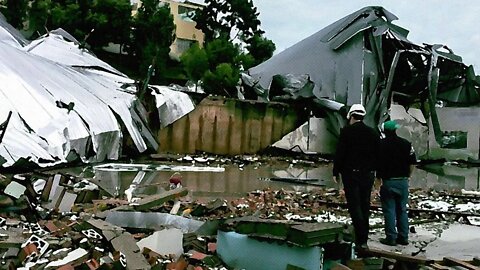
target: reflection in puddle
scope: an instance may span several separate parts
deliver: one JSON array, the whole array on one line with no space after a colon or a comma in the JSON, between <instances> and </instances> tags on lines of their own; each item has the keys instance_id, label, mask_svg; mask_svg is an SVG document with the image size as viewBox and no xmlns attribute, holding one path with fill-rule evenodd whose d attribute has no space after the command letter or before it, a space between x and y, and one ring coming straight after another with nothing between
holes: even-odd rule
<instances>
[{"instance_id":1,"label":"reflection in puddle","mask_svg":"<svg viewBox=\"0 0 480 270\"><path fill-rule=\"evenodd\" d=\"M150 195L159 193L169 188L169 179L176 171L180 171L183 186L191 190L193 199L204 198L227 198L243 196L253 190L260 190L268 188L292 190L305 192L323 185L327 187L338 187L332 180L332 169L331 164L322 163L311 166L294 165L289 163L271 165L269 164L260 164L240 166L235 164L220 166L182 166L151 164L121 164L117 163L85 168L80 172L83 177L90 175L104 190L116 197L125 197L125 189L136 194ZM464 168L447 164L429 165L428 168L415 170L410 182L410 188L418 188L442 190L462 189L471 190L480 190L479 168ZM298 184L280 181L271 181L270 178L300 179L317 180L313 182L305 181L316 185ZM76 174L73 169L68 169L69 173L79 175L78 170ZM133 191L131 185L135 186Z\"/></svg>"},{"instance_id":2,"label":"reflection in puddle","mask_svg":"<svg viewBox=\"0 0 480 270\"><path fill-rule=\"evenodd\" d=\"M278 181L270 181L269 179L274 177L279 178L283 178L318 179L319 180L310 183L317 185L331 179L331 170L328 165L312 168L295 168L286 164L277 166L267 165L247 165L240 167L236 165L229 165L222 167L222 171L218 170L208 170L210 167L200 170L195 169L190 171L185 168L189 166L182 166L181 176L182 180L182 185L192 191L194 197L235 197L242 196L253 190L270 188L275 189L285 189L303 191L307 191L315 185L295 184ZM113 170L111 166L98 166L94 167L94 180L105 190L112 195L122 197L125 191L131 187L131 185L135 185L135 194L141 194L150 195L158 193L169 188L169 179L176 170L175 165L169 170L152 170L152 166L137 165L128 168L123 166L118 170ZM159 166L155 168L163 168Z\"/></svg>"}]
</instances>

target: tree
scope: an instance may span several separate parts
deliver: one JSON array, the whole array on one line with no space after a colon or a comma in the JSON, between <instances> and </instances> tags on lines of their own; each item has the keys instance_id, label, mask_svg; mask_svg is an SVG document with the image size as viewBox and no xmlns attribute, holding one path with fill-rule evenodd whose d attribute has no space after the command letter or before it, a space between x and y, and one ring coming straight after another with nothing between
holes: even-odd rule
<instances>
[{"instance_id":1,"label":"tree","mask_svg":"<svg viewBox=\"0 0 480 270\"><path fill-rule=\"evenodd\" d=\"M169 58L170 47L175 38L175 26L173 21L173 17L170 12L170 8L166 5L162 4L159 0L144 0L135 17L133 23L133 38L130 47L130 52L135 56L141 60L139 64L140 70L146 72L151 65L155 71L152 76L153 82L164 83L165 79L164 75L167 68L167 62Z\"/></svg>"},{"instance_id":2,"label":"tree","mask_svg":"<svg viewBox=\"0 0 480 270\"><path fill-rule=\"evenodd\" d=\"M254 5L252 0L232 0L228 1L224 0L205 0L206 7L195 13L194 20L198 23L196 27L204 32L206 41L208 42L220 37L227 38L231 40L239 38L238 39L244 42L255 35L261 35L265 32L260 29L260 22L258 18L259 13Z\"/></svg>"},{"instance_id":3,"label":"tree","mask_svg":"<svg viewBox=\"0 0 480 270\"><path fill-rule=\"evenodd\" d=\"M258 18L259 13L251 0L205 0L206 6L202 9L197 11L193 18L197 23L196 28L201 30L205 35L204 53L207 57L208 61L209 69L203 73L202 79L202 86L208 93L235 96L237 91L236 86L240 77L240 72L260 63L271 57L275 49L273 42L264 37L263 32L260 28L260 22ZM196 61L188 59L194 56L200 54L199 48L191 48L194 52L188 51L181 59L188 77L197 82L198 73L193 78L191 70L195 70ZM203 68L198 67L197 70L203 70Z\"/></svg>"},{"instance_id":4,"label":"tree","mask_svg":"<svg viewBox=\"0 0 480 270\"><path fill-rule=\"evenodd\" d=\"M29 29L34 33L33 36L39 36L45 33L47 28L47 23L51 15L50 11L52 7L52 0L33 0L29 9L28 14Z\"/></svg>"},{"instance_id":5,"label":"tree","mask_svg":"<svg viewBox=\"0 0 480 270\"><path fill-rule=\"evenodd\" d=\"M197 86L198 81L202 78L205 73L209 68L208 56L207 55L206 50L200 48L198 43L196 43L180 57L181 62L187 75L195 84Z\"/></svg>"},{"instance_id":6,"label":"tree","mask_svg":"<svg viewBox=\"0 0 480 270\"><path fill-rule=\"evenodd\" d=\"M270 40L260 35L255 34L254 36L250 38L247 42L247 50L254 60L253 64L247 68L257 65L267 60L272 57L274 52L276 48L275 44Z\"/></svg>"},{"instance_id":7,"label":"tree","mask_svg":"<svg viewBox=\"0 0 480 270\"><path fill-rule=\"evenodd\" d=\"M28 0L5 0L0 2L0 11L6 18L9 23L14 27L18 29L23 29L23 24L25 19L27 15Z\"/></svg>"},{"instance_id":8,"label":"tree","mask_svg":"<svg viewBox=\"0 0 480 270\"><path fill-rule=\"evenodd\" d=\"M213 94L226 96L231 97L236 97L237 86L240 78L240 73L238 69L234 68L231 64L227 63L222 63L217 65L214 71L207 70L203 78L203 87L206 92Z\"/></svg>"},{"instance_id":9,"label":"tree","mask_svg":"<svg viewBox=\"0 0 480 270\"><path fill-rule=\"evenodd\" d=\"M97 0L92 8L92 12L91 23L94 30L88 38L87 42L93 47L101 47L106 45L111 42L122 45L127 44L130 38L131 16L132 7L129 0Z\"/></svg>"},{"instance_id":10,"label":"tree","mask_svg":"<svg viewBox=\"0 0 480 270\"><path fill-rule=\"evenodd\" d=\"M124 45L129 39L130 28L131 6L129 0L32 0L31 7L29 13L30 30L35 33L44 34L47 30L52 30L58 28L62 28L74 36L81 42L85 42L95 50L107 45L111 42Z\"/></svg>"}]
</instances>

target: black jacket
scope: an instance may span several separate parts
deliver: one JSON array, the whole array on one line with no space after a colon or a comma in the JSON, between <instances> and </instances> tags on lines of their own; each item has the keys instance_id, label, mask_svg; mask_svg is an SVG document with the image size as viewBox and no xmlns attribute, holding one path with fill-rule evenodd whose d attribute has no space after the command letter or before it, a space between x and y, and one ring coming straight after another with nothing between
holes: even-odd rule
<instances>
[{"instance_id":1,"label":"black jacket","mask_svg":"<svg viewBox=\"0 0 480 270\"><path fill-rule=\"evenodd\" d=\"M337 176L341 173L353 170L371 171L375 171L377 167L377 158L379 147L380 138L378 133L373 129L369 127L362 122L358 122L345 127L341 130L334 160L333 175Z\"/></svg>"},{"instance_id":2,"label":"black jacket","mask_svg":"<svg viewBox=\"0 0 480 270\"><path fill-rule=\"evenodd\" d=\"M398 177L410 177L410 165L415 164L416 162L416 157L413 149L410 142L398 136L394 133L387 133L386 138L381 140L380 144L379 161L378 176L383 179L393 178Z\"/></svg>"}]
</instances>

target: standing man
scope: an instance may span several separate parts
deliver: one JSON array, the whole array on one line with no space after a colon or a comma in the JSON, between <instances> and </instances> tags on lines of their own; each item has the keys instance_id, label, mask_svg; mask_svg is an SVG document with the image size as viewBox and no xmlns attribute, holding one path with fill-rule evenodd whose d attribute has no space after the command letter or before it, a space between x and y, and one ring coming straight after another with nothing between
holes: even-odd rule
<instances>
[{"instance_id":1,"label":"standing man","mask_svg":"<svg viewBox=\"0 0 480 270\"><path fill-rule=\"evenodd\" d=\"M410 143L406 140L397 136L396 129L400 126L394 121L388 121L383 124L383 129L385 137L380 144L378 176L382 179L382 185L380 189L381 202L385 221L385 230L386 238L380 240L381 243L392 246L397 244L408 245L408 222L407 207L409 190L408 187L408 180L413 170L416 159L414 151Z\"/></svg>"},{"instance_id":2,"label":"standing man","mask_svg":"<svg viewBox=\"0 0 480 270\"><path fill-rule=\"evenodd\" d=\"M377 158L380 138L377 132L363 123L363 119L366 113L365 108L360 104L353 104L347 115L349 125L343 128L340 133L333 165L333 179L336 183L339 175L343 183L348 210L351 217L355 235L355 243L357 247L365 249L368 248L367 244L369 229L370 203L371 193L377 166Z\"/></svg>"}]
</instances>

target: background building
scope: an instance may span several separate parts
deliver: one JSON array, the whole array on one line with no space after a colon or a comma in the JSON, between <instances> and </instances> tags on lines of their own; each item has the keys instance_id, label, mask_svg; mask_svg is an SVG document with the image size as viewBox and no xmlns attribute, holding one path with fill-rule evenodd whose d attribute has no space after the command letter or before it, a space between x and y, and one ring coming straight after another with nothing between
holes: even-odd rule
<instances>
[{"instance_id":1,"label":"background building","mask_svg":"<svg viewBox=\"0 0 480 270\"><path fill-rule=\"evenodd\" d=\"M176 27L176 38L170 48L170 56L174 59L179 59L182 53L186 51L189 47L197 41L203 47L204 35L202 31L195 28L196 24L191 18L196 9L201 9L204 5L188 1L164 0L160 0L160 2L169 5L171 13L173 16ZM130 0L132 5L132 13L135 14L141 5L141 0Z\"/></svg>"}]
</instances>

